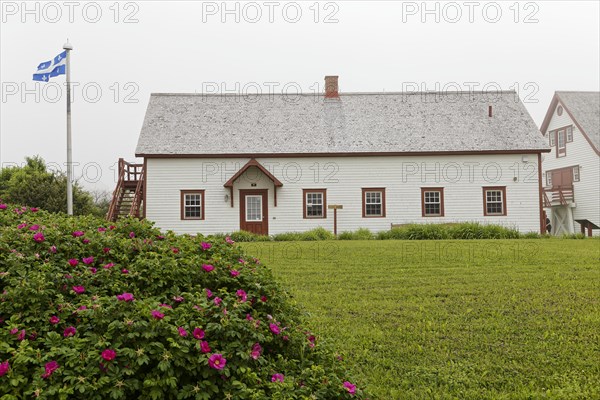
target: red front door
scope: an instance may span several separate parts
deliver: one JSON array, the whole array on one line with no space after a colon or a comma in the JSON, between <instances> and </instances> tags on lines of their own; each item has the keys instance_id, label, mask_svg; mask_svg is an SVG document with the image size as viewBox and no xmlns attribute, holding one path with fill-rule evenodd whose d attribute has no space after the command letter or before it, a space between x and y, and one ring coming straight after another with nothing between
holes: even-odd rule
<instances>
[{"instance_id":1,"label":"red front door","mask_svg":"<svg viewBox=\"0 0 600 400\"><path fill-rule=\"evenodd\" d=\"M249 232L261 235L268 235L268 190L240 190L240 229Z\"/></svg>"},{"instance_id":2,"label":"red front door","mask_svg":"<svg viewBox=\"0 0 600 400\"><path fill-rule=\"evenodd\" d=\"M573 188L573 173L572 168L561 169L552 171L552 185L553 189L569 189Z\"/></svg>"}]
</instances>

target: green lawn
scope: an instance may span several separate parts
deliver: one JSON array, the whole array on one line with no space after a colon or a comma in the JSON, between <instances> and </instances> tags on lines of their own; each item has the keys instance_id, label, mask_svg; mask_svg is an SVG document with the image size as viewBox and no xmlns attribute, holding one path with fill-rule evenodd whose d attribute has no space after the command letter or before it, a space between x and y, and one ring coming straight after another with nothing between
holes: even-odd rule
<instances>
[{"instance_id":1,"label":"green lawn","mask_svg":"<svg viewBox=\"0 0 600 400\"><path fill-rule=\"evenodd\" d=\"M600 240L541 240L456 241L358 241L266 243L245 243L245 248L273 269L275 275L310 314L310 327L335 346L352 367L359 383L379 399L539 399L600 399Z\"/></svg>"}]
</instances>

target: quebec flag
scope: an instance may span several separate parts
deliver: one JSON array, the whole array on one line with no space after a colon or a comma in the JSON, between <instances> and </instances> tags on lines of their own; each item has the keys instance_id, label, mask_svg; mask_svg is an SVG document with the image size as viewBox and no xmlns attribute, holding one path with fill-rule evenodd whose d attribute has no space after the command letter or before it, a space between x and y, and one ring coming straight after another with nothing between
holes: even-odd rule
<instances>
[{"instance_id":1,"label":"quebec flag","mask_svg":"<svg viewBox=\"0 0 600 400\"><path fill-rule=\"evenodd\" d=\"M66 50L55 57L53 60L41 63L37 68L37 72L33 74L33 80L47 82L51 78L60 75L64 75L66 72Z\"/></svg>"}]
</instances>

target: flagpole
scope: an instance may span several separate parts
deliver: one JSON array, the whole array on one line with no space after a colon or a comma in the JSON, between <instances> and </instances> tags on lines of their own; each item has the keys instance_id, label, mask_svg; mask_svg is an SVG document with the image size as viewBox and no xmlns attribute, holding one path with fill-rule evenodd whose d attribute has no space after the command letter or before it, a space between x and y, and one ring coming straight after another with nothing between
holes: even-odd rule
<instances>
[{"instance_id":1,"label":"flagpole","mask_svg":"<svg viewBox=\"0 0 600 400\"><path fill-rule=\"evenodd\" d=\"M63 45L63 49L66 50L66 75L67 97L67 215L73 215L73 200L72 177L72 152L71 129L71 93L70 70L70 51L73 50L73 46L67 41L67 43Z\"/></svg>"}]
</instances>

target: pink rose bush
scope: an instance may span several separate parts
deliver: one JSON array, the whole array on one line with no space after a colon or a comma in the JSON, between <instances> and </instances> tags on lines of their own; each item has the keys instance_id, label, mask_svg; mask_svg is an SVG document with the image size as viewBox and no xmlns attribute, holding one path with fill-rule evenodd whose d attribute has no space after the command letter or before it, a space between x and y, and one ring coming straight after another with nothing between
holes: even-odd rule
<instances>
[{"instance_id":1,"label":"pink rose bush","mask_svg":"<svg viewBox=\"0 0 600 400\"><path fill-rule=\"evenodd\" d=\"M6 204L0 200L0 344L0 398L86 398L90 400L108 399L195 398L198 393L211 393L210 398L220 398L229 392L243 398L275 398L364 399L365 395L329 349L303 328L303 317L273 278L269 269L247 254L229 237L180 236L160 232L147 221L124 219L110 226L105 221L91 217L68 217Z\"/></svg>"}]
</instances>

